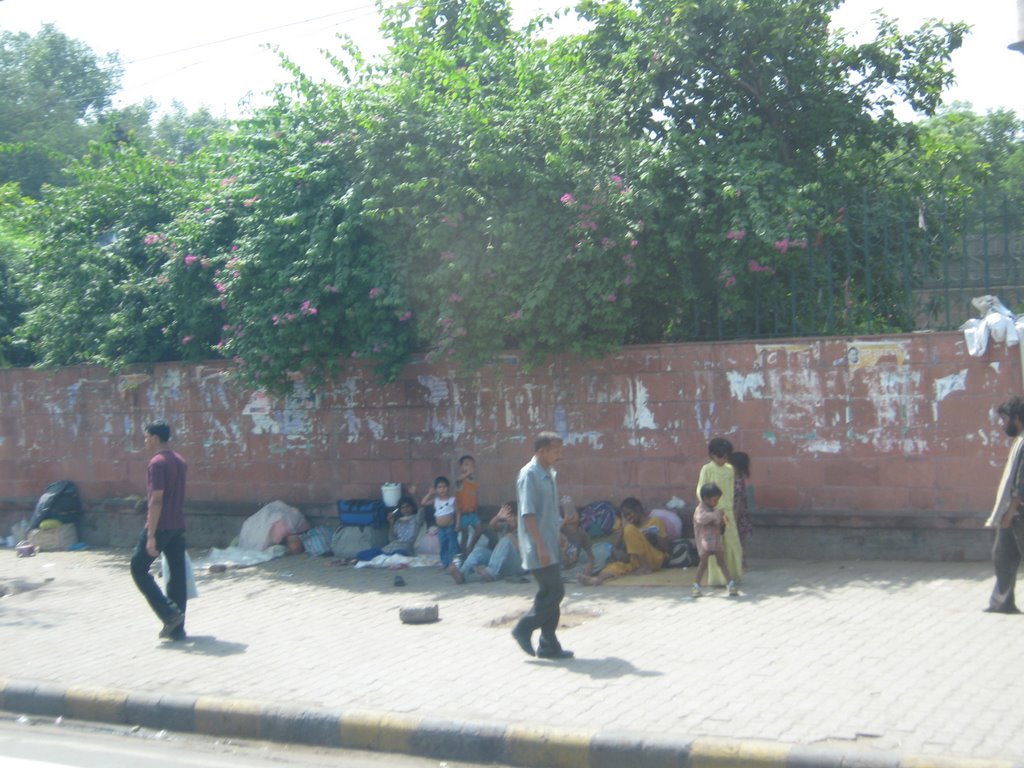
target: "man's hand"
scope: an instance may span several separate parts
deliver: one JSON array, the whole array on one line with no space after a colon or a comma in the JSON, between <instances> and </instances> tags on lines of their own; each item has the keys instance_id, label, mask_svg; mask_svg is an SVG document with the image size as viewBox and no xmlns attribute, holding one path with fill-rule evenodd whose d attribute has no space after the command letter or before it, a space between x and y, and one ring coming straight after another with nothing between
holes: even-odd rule
<instances>
[{"instance_id":1,"label":"man's hand","mask_svg":"<svg viewBox=\"0 0 1024 768\"><path fill-rule=\"evenodd\" d=\"M147 536L147 542L146 546L148 554L155 559L160 554L156 544L156 540L155 535L149 534Z\"/></svg>"}]
</instances>

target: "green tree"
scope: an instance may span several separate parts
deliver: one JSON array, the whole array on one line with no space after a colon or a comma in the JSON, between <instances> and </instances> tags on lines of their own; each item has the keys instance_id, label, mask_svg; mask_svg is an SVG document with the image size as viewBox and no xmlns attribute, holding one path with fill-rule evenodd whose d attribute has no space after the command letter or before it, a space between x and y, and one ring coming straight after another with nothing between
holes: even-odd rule
<instances>
[{"instance_id":1,"label":"green tree","mask_svg":"<svg viewBox=\"0 0 1024 768\"><path fill-rule=\"evenodd\" d=\"M839 229L837 224L860 208L863 190L888 187L884 157L907 137L908 129L895 118L894 105L900 100L927 114L937 107L942 88L950 81L949 54L959 46L965 27L935 21L910 34L899 34L893 22L881 16L875 40L854 46L830 28L833 0L768 0L759 3L725 0L673 3L650 0L633 7L620 2L584 4L583 11L596 25L587 42L591 68L610 83L619 83L620 101L633 113L635 133L650 136L651 150L638 183L651 210L641 255L649 265L637 293L649 309L639 337L692 338L720 333L722 321L753 330L753 299L759 296L772 306L814 305L812 301L794 295L791 279L825 263L825 259L808 259L808 249ZM846 275L868 317L889 315L885 300L875 308L865 299L863 275ZM875 289L887 270L877 263Z\"/></svg>"},{"instance_id":2,"label":"green tree","mask_svg":"<svg viewBox=\"0 0 1024 768\"><path fill-rule=\"evenodd\" d=\"M71 159L77 159L85 152L88 142L100 135L99 122L119 85L121 69L117 55L98 57L84 44L66 36L51 25L44 25L36 36L23 33L0 32L0 182L18 182L23 194L37 198L43 183L58 184L66 182L61 172Z\"/></svg>"},{"instance_id":3,"label":"green tree","mask_svg":"<svg viewBox=\"0 0 1024 768\"><path fill-rule=\"evenodd\" d=\"M19 288L28 306L17 335L30 345L44 366L94 362L115 367L132 362L180 359L183 342L168 335L168 318L178 307L169 307L167 294L160 290L165 254L148 247L154 234L195 196L200 180L185 167L119 144L95 144L90 156L70 169L76 183L72 186L51 188L30 214L37 241L23 273L19 275Z\"/></svg>"}]
</instances>

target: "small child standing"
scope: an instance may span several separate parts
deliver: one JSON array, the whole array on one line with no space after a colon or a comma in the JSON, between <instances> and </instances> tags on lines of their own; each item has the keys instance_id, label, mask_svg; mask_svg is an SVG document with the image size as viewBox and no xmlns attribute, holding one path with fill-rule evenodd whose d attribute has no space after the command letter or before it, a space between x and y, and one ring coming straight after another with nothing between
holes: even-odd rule
<instances>
[{"instance_id":1,"label":"small child standing","mask_svg":"<svg viewBox=\"0 0 1024 768\"><path fill-rule=\"evenodd\" d=\"M742 577L742 547L735 523L734 508L735 472L728 460L734 449L730 441L721 437L715 437L708 442L708 453L710 461L701 468L697 486L697 501L700 502L699 489L708 483L714 482L720 488L721 496L717 509L721 512L726 523L726 528L723 538L724 555L733 581ZM708 586L725 586L729 580L717 565L717 561L711 561L708 568Z\"/></svg>"},{"instance_id":2,"label":"small child standing","mask_svg":"<svg viewBox=\"0 0 1024 768\"><path fill-rule=\"evenodd\" d=\"M459 546L456 528L457 522L457 510L455 497L450 495L450 482L445 476L439 476L435 479L433 489L426 494L421 501L422 505L433 504L434 510L434 520L440 545L440 555L441 567L446 568L459 556Z\"/></svg>"},{"instance_id":3,"label":"small child standing","mask_svg":"<svg viewBox=\"0 0 1024 768\"><path fill-rule=\"evenodd\" d=\"M476 479L476 463L474 458L468 454L459 458L459 473L456 483L456 493L457 515L456 528L458 535L461 554L464 558L472 551L480 537L482 529L478 511L478 483Z\"/></svg>"},{"instance_id":4,"label":"small child standing","mask_svg":"<svg viewBox=\"0 0 1024 768\"><path fill-rule=\"evenodd\" d=\"M753 507L753 487L748 482L750 475L750 456L744 452L733 452L730 457L730 463L733 467L735 473L734 496L734 513L737 526L737 530L743 550L743 568L747 569L747 543L753 532L752 516L751 511Z\"/></svg>"},{"instance_id":5,"label":"small child standing","mask_svg":"<svg viewBox=\"0 0 1024 768\"><path fill-rule=\"evenodd\" d=\"M716 483L710 482L701 486L699 491L700 501L694 513L694 524L695 538L700 559L692 589L692 596L698 598L704 596L699 584L707 570L710 557L713 555L719 567L727 580L728 594L732 596L738 595L738 590L731 576L724 556L723 535L723 526L727 525L723 512L716 508L722 496L722 490Z\"/></svg>"}]
</instances>

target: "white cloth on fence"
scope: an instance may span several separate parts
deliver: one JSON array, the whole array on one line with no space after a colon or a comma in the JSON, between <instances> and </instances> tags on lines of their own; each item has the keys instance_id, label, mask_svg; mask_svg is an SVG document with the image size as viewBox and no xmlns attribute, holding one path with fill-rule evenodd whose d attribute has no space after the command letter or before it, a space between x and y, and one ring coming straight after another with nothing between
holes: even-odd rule
<instances>
[{"instance_id":1,"label":"white cloth on fence","mask_svg":"<svg viewBox=\"0 0 1024 768\"><path fill-rule=\"evenodd\" d=\"M959 328L963 331L969 354L976 357L983 356L987 349L989 338L998 343L1005 343L1009 346L1017 345L1024 331L1024 317L1019 319L994 296L987 295L973 298L972 305L982 313L982 317L969 319Z\"/></svg>"}]
</instances>

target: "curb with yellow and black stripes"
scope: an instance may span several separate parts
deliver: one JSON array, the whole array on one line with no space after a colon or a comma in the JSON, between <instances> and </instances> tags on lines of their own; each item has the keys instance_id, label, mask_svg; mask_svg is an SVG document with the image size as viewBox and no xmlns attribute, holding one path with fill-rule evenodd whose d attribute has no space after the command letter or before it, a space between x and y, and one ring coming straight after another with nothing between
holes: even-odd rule
<instances>
[{"instance_id":1,"label":"curb with yellow and black stripes","mask_svg":"<svg viewBox=\"0 0 1024 768\"><path fill-rule=\"evenodd\" d=\"M372 750L445 760L492 763L531 768L767 768L1024 768L1024 762L903 755L888 751L818 747L769 741L665 736L625 732L593 731L518 724L505 724L418 717L353 709L337 710L270 704L255 701L186 695L146 693L0 678L0 710L17 714L146 727L180 732L348 749Z\"/></svg>"}]
</instances>

